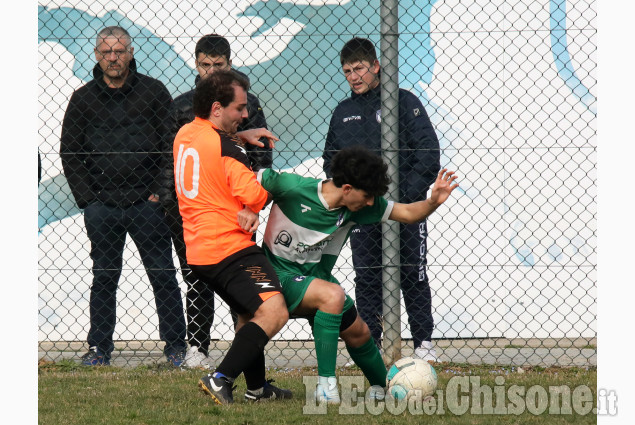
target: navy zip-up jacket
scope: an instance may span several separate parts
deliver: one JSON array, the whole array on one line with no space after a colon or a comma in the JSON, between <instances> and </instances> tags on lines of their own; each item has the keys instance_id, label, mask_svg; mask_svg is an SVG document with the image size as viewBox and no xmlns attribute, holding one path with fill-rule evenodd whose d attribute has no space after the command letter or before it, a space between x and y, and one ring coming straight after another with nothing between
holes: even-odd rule
<instances>
[{"instance_id":1,"label":"navy zip-up jacket","mask_svg":"<svg viewBox=\"0 0 635 425\"><path fill-rule=\"evenodd\" d=\"M399 89L399 96L399 202L409 203L425 199L428 189L434 182L440 169L440 149L438 140L429 118L420 100L412 93L404 89ZM343 148L360 144L381 155L381 84L375 88L361 95L353 93L351 97L344 100L335 108L329 126L323 156L323 167L327 177L331 177L330 169L332 157Z\"/></svg>"}]
</instances>

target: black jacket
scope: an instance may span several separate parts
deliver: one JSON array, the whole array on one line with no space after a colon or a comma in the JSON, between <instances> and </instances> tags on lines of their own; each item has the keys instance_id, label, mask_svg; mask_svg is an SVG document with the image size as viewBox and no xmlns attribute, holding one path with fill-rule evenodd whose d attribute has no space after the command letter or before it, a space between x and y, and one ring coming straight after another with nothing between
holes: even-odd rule
<instances>
[{"instance_id":1,"label":"black jacket","mask_svg":"<svg viewBox=\"0 0 635 425\"><path fill-rule=\"evenodd\" d=\"M95 201L100 201L107 205L125 207L145 200L159 189L161 172L161 140L167 129L168 109L172 99L166 87L160 81L136 72L136 64L134 58L130 63L130 73L122 88L109 88L103 80L103 72L97 64L93 71L94 79L74 92L69 102L62 125L60 152L64 172L71 190L79 208L83 208Z\"/></svg>"},{"instance_id":2,"label":"black jacket","mask_svg":"<svg viewBox=\"0 0 635 425\"><path fill-rule=\"evenodd\" d=\"M400 88L399 93L399 202L408 203L425 199L428 190L435 180L440 168L440 149L438 139L427 114L419 99L409 91ZM327 176L331 177L331 161L336 152L343 148L360 144L381 155L381 84L377 87L361 95L355 94L344 100L335 108L330 123L323 154L323 167Z\"/></svg>"},{"instance_id":3,"label":"black jacket","mask_svg":"<svg viewBox=\"0 0 635 425\"><path fill-rule=\"evenodd\" d=\"M162 185L159 193L162 204L176 202L173 166L174 162L173 153L173 144L177 133L182 126L194 120L195 116L193 110L193 100L195 88L175 98L170 108L170 116L169 129L163 140L164 159ZM237 131L259 128L267 128L265 117L258 98L248 91L247 96L247 107L248 117L239 126ZM265 137L259 140L264 143L265 147L261 148L248 144L245 147L250 164L254 171L264 168L272 168L272 151ZM246 75L238 71L234 71L247 79ZM196 85L200 79L198 75L195 80Z\"/></svg>"}]
</instances>

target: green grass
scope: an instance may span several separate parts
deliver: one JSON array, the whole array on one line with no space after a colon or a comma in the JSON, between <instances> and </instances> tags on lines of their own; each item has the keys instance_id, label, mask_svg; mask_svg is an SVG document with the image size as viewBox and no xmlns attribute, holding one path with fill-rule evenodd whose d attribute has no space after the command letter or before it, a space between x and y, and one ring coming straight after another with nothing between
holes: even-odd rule
<instances>
[{"instance_id":1,"label":"green grass","mask_svg":"<svg viewBox=\"0 0 635 425\"><path fill-rule=\"evenodd\" d=\"M43 425L138 424L148 425L161 424L302 424L306 423L327 424L392 424L396 422L408 424L432 423L439 424L574 424L597 423L595 414L550 415L546 412L536 416L526 411L519 415L477 415L473 414L455 415L446 408L443 415L412 415L408 409L396 416L385 409L382 414L342 415L337 406L328 406L328 414L304 415L305 389L301 376L317 374L313 369L270 370L267 377L275 379L278 386L291 389L294 393L294 400L255 404L243 403L242 396L246 387L241 377L236 381L238 388L234 392L236 403L230 406L218 406L198 389L197 382L204 372L193 370L177 370L164 365L122 369L114 367L90 368L79 366L72 362L42 363L39 367L38 394L38 422ZM505 392L512 385L530 386L537 385L543 387L567 385L572 388L584 384L592 389L594 401L597 376L596 369L574 368L524 368L521 374L516 367L474 366L463 364L438 364L436 368L439 378L438 389L445 389L451 378L458 376L480 376L480 384L494 388L496 376L503 376ZM358 368L338 370L338 375L361 375Z\"/></svg>"}]
</instances>

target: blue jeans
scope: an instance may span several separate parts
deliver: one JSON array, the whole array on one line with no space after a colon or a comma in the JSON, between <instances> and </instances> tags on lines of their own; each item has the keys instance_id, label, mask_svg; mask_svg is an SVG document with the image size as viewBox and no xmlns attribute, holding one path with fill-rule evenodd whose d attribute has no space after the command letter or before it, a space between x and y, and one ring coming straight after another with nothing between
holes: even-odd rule
<instances>
[{"instance_id":1,"label":"blue jeans","mask_svg":"<svg viewBox=\"0 0 635 425\"><path fill-rule=\"evenodd\" d=\"M422 341L430 341L434 326L432 313L431 294L427 273L427 225L425 221L419 223L400 225L401 289L415 348L419 347ZM381 224L359 225L351 234L350 238L353 257L353 264L356 272L355 285L356 303L360 317L366 322L377 345L379 346L383 330L382 319L383 314L382 273L382 229Z\"/></svg>"},{"instance_id":2,"label":"blue jeans","mask_svg":"<svg viewBox=\"0 0 635 425\"><path fill-rule=\"evenodd\" d=\"M93 281L90 294L90 328L87 340L90 347L95 346L108 357L114 348L113 337L116 320L116 294L118 283L122 270L123 253L126 235L129 234L137 247L153 289L159 322L159 337L166 343L164 351L166 355L185 349L185 322L182 301L172 257L172 246L168 228L164 221L162 208L158 202L144 201L125 208L108 206L98 202L91 204L85 208L84 215L86 230L91 243L91 257L93 261Z\"/></svg>"}]
</instances>

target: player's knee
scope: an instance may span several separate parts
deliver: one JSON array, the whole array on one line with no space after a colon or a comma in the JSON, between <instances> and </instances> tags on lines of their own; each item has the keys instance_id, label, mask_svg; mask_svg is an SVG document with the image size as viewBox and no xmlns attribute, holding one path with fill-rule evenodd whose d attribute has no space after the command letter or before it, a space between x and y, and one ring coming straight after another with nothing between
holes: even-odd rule
<instances>
[{"instance_id":1,"label":"player's knee","mask_svg":"<svg viewBox=\"0 0 635 425\"><path fill-rule=\"evenodd\" d=\"M270 338L282 329L288 320L289 314L282 294L278 294L268 299L263 303L260 306L254 315L253 321L259 325L267 334Z\"/></svg>"},{"instance_id":2,"label":"player's knee","mask_svg":"<svg viewBox=\"0 0 635 425\"><path fill-rule=\"evenodd\" d=\"M343 308L346 297L346 295L343 289L340 285L332 284L327 286L323 292L323 299L324 307L326 307L330 310L335 310L341 313Z\"/></svg>"},{"instance_id":3,"label":"player's knee","mask_svg":"<svg viewBox=\"0 0 635 425\"><path fill-rule=\"evenodd\" d=\"M275 316L272 320L272 325L274 332L274 333L278 333L284 326L287 322L289 317L287 312L281 312L280 314Z\"/></svg>"},{"instance_id":4,"label":"player's knee","mask_svg":"<svg viewBox=\"0 0 635 425\"><path fill-rule=\"evenodd\" d=\"M280 310L277 315L277 326L279 330L286 324L289 318L289 314L285 304Z\"/></svg>"},{"instance_id":5,"label":"player's knee","mask_svg":"<svg viewBox=\"0 0 635 425\"><path fill-rule=\"evenodd\" d=\"M266 303L266 313L271 324L279 330L285 325L289 318L288 310L282 294L271 297Z\"/></svg>"}]
</instances>

